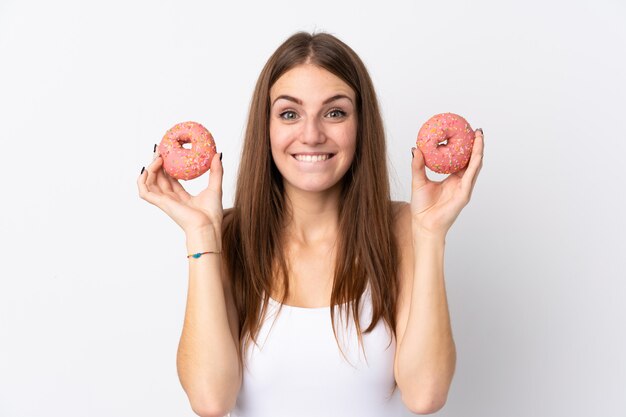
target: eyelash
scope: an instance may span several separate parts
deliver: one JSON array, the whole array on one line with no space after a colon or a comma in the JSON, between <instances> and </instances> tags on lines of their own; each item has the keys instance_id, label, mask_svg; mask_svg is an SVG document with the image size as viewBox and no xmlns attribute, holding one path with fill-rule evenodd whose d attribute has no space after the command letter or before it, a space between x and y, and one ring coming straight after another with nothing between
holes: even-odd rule
<instances>
[{"instance_id":1,"label":"eyelash","mask_svg":"<svg viewBox=\"0 0 626 417\"><path fill-rule=\"evenodd\" d=\"M336 108L332 109L326 114L329 114L335 112L337 112L341 115L337 116L342 118L346 116L346 112L340 109Z\"/></svg>"},{"instance_id":2,"label":"eyelash","mask_svg":"<svg viewBox=\"0 0 626 417\"><path fill-rule=\"evenodd\" d=\"M285 116L288 114L292 114L296 115L296 113L295 112L291 110L287 110L279 114L279 117L285 120L294 120L294 118L289 118Z\"/></svg>"},{"instance_id":3,"label":"eyelash","mask_svg":"<svg viewBox=\"0 0 626 417\"><path fill-rule=\"evenodd\" d=\"M327 115L331 113L335 112L339 113L339 116L332 118L342 118L346 116L346 112L338 108L332 108L327 114ZM292 118L287 118L286 116L287 114L291 114L298 115L292 110L288 110L279 114L279 117L285 120L295 120Z\"/></svg>"}]
</instances>

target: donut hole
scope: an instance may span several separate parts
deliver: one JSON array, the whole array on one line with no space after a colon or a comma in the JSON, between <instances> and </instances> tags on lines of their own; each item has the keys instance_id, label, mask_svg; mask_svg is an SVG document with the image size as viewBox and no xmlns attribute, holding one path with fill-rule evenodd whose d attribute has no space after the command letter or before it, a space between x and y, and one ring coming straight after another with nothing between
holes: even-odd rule
<instances>
[{"instance_id":1,"label":"donut hole","mask_svg":"<svg viewBox=\"0 0 626 417\"><path fill-rule=\"evenodd\" d=\"M444 146L448 144L448 140L447 138L442 141L437 143L437 146Z\"/></svg>"},{"instance_id":2,"label":"donut hole","mask_svg":"<svg viewBox=\"0 0 626 417\"><path fill-rule=\"evenodd\" d=\"M183 133L175 139L181 147L188 150L192 149L192 143L191 136L187 134Z\"/></svg>"}]
</instances>

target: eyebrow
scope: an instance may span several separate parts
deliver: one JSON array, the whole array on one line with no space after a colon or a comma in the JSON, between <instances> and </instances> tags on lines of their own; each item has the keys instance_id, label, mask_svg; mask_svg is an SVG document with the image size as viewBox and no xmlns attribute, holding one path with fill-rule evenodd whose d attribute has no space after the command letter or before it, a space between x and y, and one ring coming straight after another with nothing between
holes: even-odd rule
<instances>
[{"instance_id":1,"label":"eyebrow","mask_svg":"<svg viewBox=\"0 0 626 417\"><path fill-rule=\"evenodd\" d=\"M272 103L272 107L278 99L283 99L302 105L302 101L301 100L291 96L287 95L279 95ZM348 99L352 103L352 99L348 96L343 94L337 94L325 100L322 104L324 105L329 103L343 98Z\"/></svg>"}]
</instances>

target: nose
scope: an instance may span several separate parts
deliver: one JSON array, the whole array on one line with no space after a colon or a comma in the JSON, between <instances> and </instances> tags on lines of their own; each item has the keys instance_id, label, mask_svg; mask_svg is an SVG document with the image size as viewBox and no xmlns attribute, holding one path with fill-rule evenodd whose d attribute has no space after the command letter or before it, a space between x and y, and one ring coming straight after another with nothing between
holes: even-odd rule
<instances>
[{"instance_id":1,"label":"nose","mask_svg":"<svg viewBox=\"0 0 626 417\"><path fill-rule=\"evenodd\" d=\"M301 142L305 144L311 145L315 145L325 143L326 139L325 133L320 125L318 120L313 119L309 119L304 123L303 130L301 133Z\"/></svg>"}]
</instances>

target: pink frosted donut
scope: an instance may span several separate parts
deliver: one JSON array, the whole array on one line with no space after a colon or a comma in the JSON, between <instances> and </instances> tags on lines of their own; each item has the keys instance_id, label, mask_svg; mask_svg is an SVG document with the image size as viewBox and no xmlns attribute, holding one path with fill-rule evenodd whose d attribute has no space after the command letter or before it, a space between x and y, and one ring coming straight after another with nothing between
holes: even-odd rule
<instances>
[{"instance_id":1,"label":"pink frosted donut","mask_svg":"<svg viewBox=\"0 0 626 417\"><path fill-rule=\"evenodd\" d=\"M444 113L433 116L420 128L417 138L417 145L423 153L426 166L435 172L443 174L450 174L461 170L467 166L471 155L475 134L467 121L461 116L451 113Z\"/></svg>"},{"instance_id":2,"label":"pink frosted donut","mask_svg":"<svg viewBox=\"0 0 626 417\"><path fill-rule=\"evenodd\" d=\"M189 180L198 177L209 170L212 159L216 152L216 146L213 138L210 132L200 124L195 122L190 121L177 124L167 131L158 147L160 156L163 157L163 167L168 174L176 179ZM191 149L184 148L182 145L186 143L191 143Z\"/></svg>"}]
</instances>

